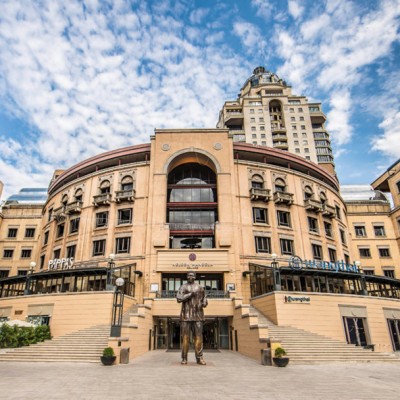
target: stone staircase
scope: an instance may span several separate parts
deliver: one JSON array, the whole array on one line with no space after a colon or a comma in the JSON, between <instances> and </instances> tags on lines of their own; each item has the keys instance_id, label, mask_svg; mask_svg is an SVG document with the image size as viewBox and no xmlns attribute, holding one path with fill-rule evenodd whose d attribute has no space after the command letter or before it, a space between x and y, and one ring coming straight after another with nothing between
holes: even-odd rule
<instances>
[{"instance_id":1,"label":"stone staircase","mask_svg":"<svg viewBox=\"0 0 400 400\"><path fill-rule=\"evenodd\" d=\"M14 349L8 349L0 350L0 361L27 362L71 362L94 363L99 363L104 348L108 346L108 342L110 331L110 325L92 327L36 344Z\"/></svg>"},{"instance_id":2,"label":"stone staircase","mask_svg":"<svg viewBox=\"0 0 400 400\"><path fill-rule=\"evenodd\" d=\"M400 357L393 353L388 353L374 352L370 349L366 349L324 336L293 327L285 326L277 326L254 307L250 306L248 311L253 315L257 315L259 328L267 328L269 333L269 338L281 343L282 347L286 350L292 364L320 364L344 362L349 363L381 362L400 363Z\"/></svg>"}]
</instances>

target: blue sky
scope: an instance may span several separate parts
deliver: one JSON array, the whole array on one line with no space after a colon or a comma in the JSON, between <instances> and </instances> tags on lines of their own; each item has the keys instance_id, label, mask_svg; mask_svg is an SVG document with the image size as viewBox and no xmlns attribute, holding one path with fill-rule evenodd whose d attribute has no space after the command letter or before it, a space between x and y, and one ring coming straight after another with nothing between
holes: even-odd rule
<instances>
[{"instance_id":1,"label":"blue sky","mask_svg":"<svg viewBox=\"0 0 400 400\"><path fill-rule=\"evenodd\" d=\"M336 157L336 169L342 184L370 183L394 161L400 157L400 51L399 34L400 0L319 1L297 0L192 0L44 1L2 0L0 19L0 178L5 184L4 198L24 187L47 186L55 168L66 168L88 157L111 149L147 142L155 128L215 127L219 111L225 100L234 100L242 85L255 67L262 65L292 85L293 93L305 95L312 101L321 101L326 115Z\"/></svg>"}]
</instances>

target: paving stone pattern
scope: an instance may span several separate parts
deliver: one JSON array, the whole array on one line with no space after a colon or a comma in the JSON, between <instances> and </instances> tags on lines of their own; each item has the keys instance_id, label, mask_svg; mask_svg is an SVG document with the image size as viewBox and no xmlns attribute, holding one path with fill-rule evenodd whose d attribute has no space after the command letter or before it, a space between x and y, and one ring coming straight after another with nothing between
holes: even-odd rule
<instances>
[{"instance_id":1,"label":"paving stone pattern","mask_svg":"<svg viewBox=\"0 0 400 400\"><path fill-rule=\"evenodd\" d=\"M145 400L149 399L166 400L228 399L232 400L255 399L300 400L371 400L400 399L400 364L365 364L291 365L285 368L263 366L254 360L229 351L204 353L208 366L196 366L193 353L189 354L189 364L185 366L180 365L178 352L167 352L159 350L150 352L130 362L130 364L107 367L97 364L67 363L36 363L14 362L0 363L0 399L41 399L70 399Z\"/></svg>"}]
</instances>

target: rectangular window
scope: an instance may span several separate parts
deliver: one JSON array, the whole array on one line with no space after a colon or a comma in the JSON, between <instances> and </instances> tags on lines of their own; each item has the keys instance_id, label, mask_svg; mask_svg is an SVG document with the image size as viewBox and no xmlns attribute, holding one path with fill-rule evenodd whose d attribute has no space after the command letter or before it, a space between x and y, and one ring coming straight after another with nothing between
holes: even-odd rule
<instances>
[{"instance_id":1,"label":"rectangular window","mask_svg":"<svg viewBox=\"0 0 400 400\"><path fill-rule=\"evenodd\" d=\"M294 145L299 145L299 141L298 140L294 140Z\"/></svg>"},{"instance_id":2,"label":"rectangular window","mask_svg":"<svg viewBox=\"0 0 400 400\"><path fill-rule=\"evenodd\" d=\"M79 228L80 218L78 217L79 218L75 218L70 221L70 233L74 233L78 232Z\"/></svg>"},{"instance_id":3,"label":"rectangular window","mask_svg":"<svg viewBox=\"0 0 400 400\"><path fill-rule=\"evenodd\" d=\"M308 218L308 222L309 230L310 232L317 233L319 232L318 225L318 220L316 218L310 217L306 217Z\"/></svg>"},{"instance_id":4,"label":"rectangular window","mask_svg":"<svg viewBox=\"0 0 400 400\"><path fill-rule=\"evenodd\" d=\"M18 270L17 273L18 276L27 276L28 272L27 270Z\"/></svg>"},{"instance_id":5,"label":"rectangular window","mask_svg":"<svg viewBox=\"0 0 400 400\"><path fill-rule=\"evenodd\" d=\"M93 256L105 255L105 247L106 241L105 239L103 240L99 240L93 241Z\"/></svg>"},{"instance_id":6,"label":"rectangular window","mask_svg":"<svg viewBox=\"0 0 400 400\"><path fill-rule=\"evenodd\" d=\"M303 112L303 108L298 108L298 112Z\"/></svg>"},{"instance_id":7,"label":"rectangular window","mask_svg":"<svg viewBox=\"0 0 400 400\"><path fill-rule=\"evenodd\" d=\"M284 255L294 255L294 251L293 240L285 239L280 239L281 253Z\"/></svg>"},{"instance_id":8,"label":"rectangular window","mask_svg":"<svg viewBox=\"0 0 400 400\"><path fill-rule=\"evenodd\" d=\"M268 224L268 220L267 209L265 208L253 208L253 222L256 223L261 223Z\"/></svg>"},{"instance_id":9,"label":"rectangular window","mask_svg":"<svg viewBox=\"0 0 400 400\"><path fill-rule=\"evenodd\" d=\"M292 125L292 130L297 130L297 126L296 125Z\"/></svg>"},{"instance_id":10,"label":"rectangular window","mask_svg":"<svg viewBox=\"0 0 400 400\"><path fill-rule=\"evenodd\" d=\"M256 134L252 134L252 138L257 138L257 135Z\"/></svg>"},{"instance_id":11,"label":"rectangular window","mask_svg":"<svg viewBox=\"0 0 400 400\"><path fill-rule=\"evenodd\" d=\"M364 274L367 275L374 275L374 269L363 269Z\"/></svg>"},{"instance_id":12,"label":"rectangular window","mask_svg":"<svg viewBox=\"0 0 400 400\"><path fill-rule=\"evenodd\" d=\"M304 145L308 145L308 140L304 139L303 141L302 139L302 144Z\"/></svg>"},{"instance_id":13,"label":"rectangular window","mask_svg":"<svg viewBox=\"0 0 400 400\"><path fill-rule=\"evenodd\" d=\"M348 254L344 254L345 264L349 265L350 263L350 258Z\"/></svg>"},{"instance_id":14,"label":"rectangular window","mask_svg":"<svg viewBox=\"0 0 400 400\"><path fill-rule=\"evenodd\" d=\"M61 237L65 234L64 233L65 224L64 223L62 224L57 225L57 238Z\"/></svg>"},{"instance_id":15,"label":"rectangular window","mask_svg":"<svg viewBox=\"0 0 400 400\"><path fill-rule=\"evenodd\" d=\"M365 258L371 257L370 249L368 248L359 248L359 251L360 257L367 257Z\"/></svg>"},{"instance_id":16,"label":"rectangular window","mask_svg":"<svg viewBox=\"0 0 400 400\"><path fill-rule=\"evenodd\" d=\"M116 254L127 253L129 253L130 249L130 237L124 237L120 238L117 238L116 241Z\"/></svg>"},{"instance_id":17,"label":"rectangular window","mask_svg":"<svg viewBox=\"0 0 400 400\"><path fill-rule=\"evenodd\" d=\"M395 271L391 269L389 269L391 270L387 269L383 271L384 275L385 276L391 278L395 278Z\"/></svg>"},{"instance_id":18,"label":"rectangular window","mask_svg":"<svg viewBox=\"0 0 400 400\"><path fill-rule=\"evenodd\" d=\"M262 117L260 117L259 120L260 123L264 123L264 118Z\"/></svg>"},{"instance_id":19,"label":"rectangular window","mask_svg":"<svg viewBox=\"0 0 400 400\"><path fill-rule=\"evenodd\" d=\"M267 142L266 144L266 141L262 141L261 144L264 146L266 146Z\"/></svg>"},{"instance_id":20,"label":"rectangular window","mask_svg":"<svg viewBox=\"0 0 400 400\"><path fill-rule=\"evenodd\" d=\"M367 235L366 236L366 231L365 226L354 226L355 231L355 235L358 237L366 237Z\"/></svg>"},{"instance_id":21,"label":"rectangular window","mask_svg":"<svg viewBox=\"0 0 400 400\"><path fill-rule=\"evenodd\" d=\"M309 153L309 148L304 148L304 152L306 153Z\"/></svg>"},{"instance_id":22,"label":"rectangular window","mask_svg":"<svg viewBox=\"0 0 400 400\"><path fill-rule=\"evenodd\" d=\"M295 121L295 117L291 117L291 121Z\"/></svg>"},{"instance_id":23,"label":"rectangular window","mask_svg":"<svg viewBox=\"0 0 400 400\"><path fill-rule=\"evenodd\" d=\"M254 109L250 109L250 114L254 114L255 109L254 111Z\"/></svg>"},{"instance_id":24,"label":"rectangular window","mask_svg":"<svg viewBox=\"0 0 400 400\"><path fill-rule=\"evenodd\" d=\"M289 111L291 113L295 112L294 111L294 108L290 108Z\"/></svg>"},{"instance_id":25,"label":"rectangular window","mask_svg":"<svg viewBox=\"0 0 400 400\"><path fill-rule=\"evenodd\" d=\"M290 217L290 213L286 211L277 211L277 213L278 225L281 226L290 227L291 225Z\"/></svg>"},{"instance_id":26,"label":"rectangular window","mask_svg":"<svg viewBox=\"0 0 400 400\"><path fill-rule=\"evenodd\" d=\"M345 231L341 229L339 229L341 241L342 244L346 245L347 241L346 243L346 238Z\"/></svg>"},{"instance_id":27,"label":"rectangular window","mask_svg":"<svg viewBox=\"0 0 400 400\"><path fill-rule=\"evenodd\" d=\"M8 231L8 238L16 238L18 229L16 228L9 228Z\"/></svg>"},{"instance_id":28,"label":"rectangular window","mask_svg":"<svg viewBox=\"0 0 400 400\"><path fill-rule=\"evenodd\" d=\"M295 152L298 153L300 153L300 149L299 148L295 148Z\"/></svg>"},{"instance_id":29,"label":"rectangular window","mask_svg":"<svg viewBox=\"0 0 400 400\"><path fill-rule=\"evenodd\" d=\"M298 134L297 133L293 133L293 137L296 138L298 137Z\"/></svg>"},{"instance_id":30,"label":"rectangular window","mask_svg":"<svg viewBox=\"0 0 400 400\"><path fill-rule=\"evenodd\" d=\"M44 239L43 243L45 246L48 242L49 236L49 231L46 231L44 234Z\"/></svg>"},{"instance_id":31,"label":"rectangular window","mask_svg":"<svg viewBox=\"0 0 400 400\"><path fill-rule=\"evenodd\" d=\"M250 118L250 122L255 123L255 118L253 117L254 118Z\"/></svg>"},{"instance_id":32,"label":"rectangular window","mask_svg":"<svg viewBox=\"0 0 400 400\"><path fill-rule=\"evenodd\" d=\"M256 251L258 253L271 253L271 239L268 237L255 237L255 241Z\"/></svg>"},{"instance_id":33,"label":"rectangular window","mask_svg":"<svg viewBox=\"0 0 400 400\"><path fill-rule=\"evenodd\" d=\"M40 269L43 269L44 267L45 259L45 255L41 255L40 258Z\"/></svg>"},{"instance_id":34,"label":"rectangular window","mask_svg":"<svg viewBox=\"0 0 400 400\"><path fill-rule=\"evenodd\" d=\"M5 278L9 276L9 271L7 270L0 270L0 279L3 278Z\"/></svg>"},{"instance_id":35,"label":"rectangular window","mask_svg":"<svg viewBox=\"0 0 400 400\"><path fill-rule=\"evenodd\" d=\"M304 117L301 116L300 119L300 121L304 121Z\"/></svg>"},{"instance_id":36,"label":"rectangular window","mask_svg":"<svg viewBox=\"0 0 400 400\"><path fill-rule=\"evenodd\" d=\"M3 254L3 258L12 258L13 256L13 254L14 250L12 249L4 249Z\"/></svg>"},{"instance_id":37,"label":"rectangular window","mask_svg":"<svg viewBox=\"0 0 400 400\"><path fill-rule=\"evenodd\" d=\"M332 224L328 222L324 221L324 225L325 235L328 237L333 237L333 235Z\"/></svg>"},{"instance_id":38,"label":"rectangular window","mask_svg":"<svg viewBox=\"0 0 400 400\"><path fill-rule=\"evenodd\" d=\"M329 256L329 258L331 262L335 262L337 261L337 257L336 250L331 248L328 248Z\"/></svg>"},{"instance_id":39,"label":"rectangular window","mask_svg":"<svg viewBox=\"0 0 400 400\"><path fill-rule=\"evenodd\" d=\"M26 228L25 233L25 238L33 238L35 235L35 228Z\"/></svg>"},{"instance_id":40,"label":"rectangular window","mask_svg":"<svg viewBox=\"0 0 400 400\"><path fill-rule=\"evenodd\" d=\"M316 260L322 260L323 256L322 249L322 245L312 244L312 248L313 258Z\"/></svg>"},{"instance_id":41,"label":"rectangular window","mask_svg":"<svg viewBox=\"0 0 400 400\"><path fill-rule=\"evenodd\" d=\"M32 250L30 249L22 249L21 254L21 258L31 258L31 256Z\"/></svg>"},{"instance_id":42,"label":"rectangular window","mask_svg":"<svg viewBox=\"0 0 400 400\"><path fill-rule=\"evenodd\" d=\"M108 224L108 212L98 212L100 213L96 213L96 228L102 227L106 227Z\"/></svg>"},{"instance_id":43,"label":"rectangular window","mask_svg":"<svg viewBox=\"0 0 400 400\"><path fill-rule=\"evenodd\" d=\"M261 130L259 131L265 131L265 126L264 125L260 125L259 129Z\"/></svg>"},{"instance_id":44,"label":"rectangular window","mask_svg":"<svg viewBox=\"0 0 400 400\"><path fill-rule=\"evenodd\" d=\"M52 218L53 210L51 207L48 211L48 222L50 222Z\"/></svg>"},{"instance_id":45,"label":"rectangular window","mask_svg":"<svg viewBox=\"0 0 400 400\"><path fill-rule=\"evenodd\" d=\"M70 245L69 247L68 245L66 249L67 251L66 257L69 258L73 258L75 257L76 249L76 245Z\"/></svg>"},{"instance_id":46,"label":"rectangular window","mask_svg":"<svg viewBox=\"0 0 400 400\"><path fill-rule=\"evenodd\" d=\"M266 138L266 134L261 134L261 138Z\"/></svg>"},{"instance_id":47,"label":"rectangular window","mask_svg":"<svg viewBox=\"0 0 400 400\"><path fill-rule=\"evenodd\" d=\"M396 184L398 193L400 193L400 182L399 180Z\"/></svg>"},{"instance_id":48,"label":"rectangular window","mask_svg":"<svg viewBox=\"0 0 400 400\"><path fill-rule=\"evenodd\" d=\"M304 130L306 129L305 125L301 125L301 129Z\"/></svg>"},{"instance_id":49,"label":"rectangular window","mask_svg":"<svg viewBox=\"0 0 400 400\"><path fill-rule=\"evenodd\" d=\"M125 224L131 224L132 222L132 208L128 208L130 209L124 209L118 210L118 225Z\"/></svg>"},{"instance_id":50,"label":"rectangular window","mask_svg":"<svg viewBox=\"0 0 400 400\"><path fill-rule=\"evenodd\" d=\"M384 237L385 235L385 231L384 226L379 226L375 225L374 228L374 230L375 236L380 237Z\"/></svg>"},{"instance_id":51,"label":"rectangular window","mask_svg":"<svg viewBox=\"0 0 400 400\"><path fill-rule=\"evenodd\" d=\"M341 210L339 206L335 206L336 214L337 217L340 221L341 219Z\"/></svg>"},{"instance_id":52,"label":"rectangular window","mask_svg":"<svg viewBox=\"0 0 400 400\"><path fill-rule=\"evenodd\" d=\"M61 249L56 249L55 251L54 249L53 258L54 259L60 259Z\"/></svg>"},{"instance_id":53,"label":"rectangular window","mask_svg":"<svg viewBox=\"0 0 400 400\"><path fill-rule=\"evenodd\" d=\"M252 126L251 129L251 131L256 131L256 127Z\"/></svg>"},{"instance_id":54,"label":"rectangular window","mask_svg":"<svg viewBox=\"0 0 400 400\"><path fill-rule=\"evenodd\" d=\"M378 249L379 253L379 256L382 257L390 257L390 252L389 248L380 248Z\"/></svg>"}]
</instances>

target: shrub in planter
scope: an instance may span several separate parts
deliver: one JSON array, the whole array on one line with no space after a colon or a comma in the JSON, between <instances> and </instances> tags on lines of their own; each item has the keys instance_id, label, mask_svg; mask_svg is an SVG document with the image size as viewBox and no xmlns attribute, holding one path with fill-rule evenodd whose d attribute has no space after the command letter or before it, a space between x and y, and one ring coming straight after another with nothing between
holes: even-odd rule
<instances>
[{"instance_id":1,"label":"shrub in planter","mask_svg":"<svg viewBox=\"0 0 400 400\"><path fill-rule=\"evenodd\" d=\"M275 349L275 355L273 358L274 363L279 367L286 367L289 362L289 358L287 357L283 357L287 355L286 351L281 347L279 347Z\"/></svg>"},{"instance_id":2,"label":"shrub in planter","mask_svg":"<svg viewBox=\"0 0 400 400\"><path fill-rule=\"evenodd\" d=\"M103 365L109 366L113 364L115 362L116 358L114 351L112 347L107 347L103 350L103 354L100 358Z\"/></svg>"}]
</instances>

